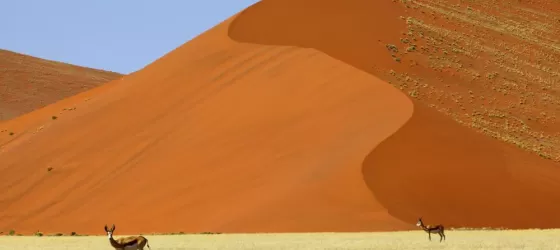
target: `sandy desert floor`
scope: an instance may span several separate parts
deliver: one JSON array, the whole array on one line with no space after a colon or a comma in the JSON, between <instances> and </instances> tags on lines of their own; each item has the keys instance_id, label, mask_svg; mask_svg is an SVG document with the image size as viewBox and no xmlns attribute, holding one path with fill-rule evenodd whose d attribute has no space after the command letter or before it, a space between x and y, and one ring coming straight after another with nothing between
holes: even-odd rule
<instances>
[{"instance_id":1,"label":"sandy desert floor","mask_svg":"<svg viewBox=\"0 0 560 250\"><path fill-rule=\"evenodd\" d=\"M527 230L493 231L471 230L473 231L447 231L447 241L439 243L439 236L433 236L431 242L427 240L427 235L421 231L386 232L372 233L330 233L242 234L185 235L157 236L146 236L149 240L152 249L156 250L203 249L383 249L387 250L394 249L467 249L471 250L478 249L560 249L560 230ZM58 250L71 249L111 249L105 236L77 237L63 237L6 236L0 238L0 249L54 249Z\"/></svg>"}]
</instances>

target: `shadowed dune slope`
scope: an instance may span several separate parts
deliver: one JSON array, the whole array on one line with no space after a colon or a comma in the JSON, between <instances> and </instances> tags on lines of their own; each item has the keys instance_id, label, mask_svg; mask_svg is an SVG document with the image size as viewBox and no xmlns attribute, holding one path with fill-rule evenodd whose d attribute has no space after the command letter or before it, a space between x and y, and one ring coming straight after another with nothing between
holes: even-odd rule
<instances>
[{"instance_id":1,"label":"shadowed dune slope","mask_svg":"<svg viewBox=\"0 0 560 250\"><path fill-rule=\"evenodd\" d=\"M53 232L103 233L103 224L116 223L118 234L146 232L193 232L208 231L231 232L282 232L392 230L410 228L410 224L391 217L372 195L362 177L362 160L374 147L404 124L412 115L412 104L407 97L391 86L368 74L316 50L286 46L266 46L233 42L227 36L230 19L164 56L142 70L118 80L20 117L0 124L2 130L16 131L14 135L0 134L0 189L0 231L15 230L22 233ZM61 114L57 120L50 119L49 113L72 104L77 109Z\"/></svg>"},{"instance_id":2,"label":"shadowed dune slope","mask_svg":"<svg viewBox=\"0 0 560 250\"><path fill-rule=\"evenodd\" d=\"M560 217L555 215L560 209L560 165L551 162L463 126L419 101L415 101L414 115L405 127L375 149L364 161L364 178L378 201L386 207L392 215L404 221L413 222L422 214L427 223L441 223L453 227L502 227L515 228L560 227ZM399 43L399 33L405 31L404 26L400 26L399 16L405 16L411 11L396 3L387 4L356 0L347 2L310 0L302 1L286 1L265 0L243 11L230 27L229 35L236 41L272 45L289 45L315 48L340 60L372 74L379 74L379 69L409 70L423 76L436 75L428 67L395 63L387 53L386 43Z\"/></svg>"},{"instance_id":3,"label":"shadowed dune slope","mask_svg":"<svg viewBox=\"0 0 560 250\"><path fill-rule=\"evenodd\" d=\"M426 223L443 223L449 227L485 227L518 229L533 228L560 228L560 218L556 215L560 209L560 166L504 143L457 125L454 121L442 116L419 103L415 103L413 116L406 125L395 134L377 147L364 161L364 177L370 188L378 199L388 210L391 215L406 221L413 221L419 216L424 216Z\"/></svg>"},{"instance_id":4,"label":"shadowed dune slope","mask_svg":"<svg viewBox=\"0 0 560 250\"><path fill-rule=\"evenodd\" d=\"M379 67L385 68L390 66L396 69L406 69L405 65L396 63L388 54L386 44L399 40L400 32L406 29L405 23L399 21L399 16L406 14L404 7L389 1L385 3L363 0L351 0L344 2L339 1L305 0L300 1L296 0L266 0L257 3L243 11L230 25L229 36L236 41L260 44L296 46L307 48L314 48L346 63L367 72Z\"/></svg>"},{"instance_id":5,"label":"shadowed dune slope","mask_svg":"<svg viewBox=\"0 0 560 250\"><path fill-rule=\"evenodd\" d=\"M121 77L121 74L52 61L22 54L0 49L0 121L7 120L63 99Z\"/></svg>"}]
</instances>

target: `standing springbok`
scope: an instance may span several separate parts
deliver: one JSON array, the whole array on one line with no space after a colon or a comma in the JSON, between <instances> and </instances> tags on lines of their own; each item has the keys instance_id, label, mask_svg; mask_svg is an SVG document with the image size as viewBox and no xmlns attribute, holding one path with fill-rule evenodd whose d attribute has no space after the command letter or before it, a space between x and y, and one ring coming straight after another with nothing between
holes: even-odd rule
<instances>
[{"instance_id":1,"label":"standing springbok","mask_svg":"<svg viewBox=\"0 0 560 250\"><path fill-rule=\"evenodd\" d=\"M431 242L431 234L439 234L440 238L440 242L447 237L445 236L444 231L444 226L440 224L438 225L433 226L429 225L425 226L422 220L422 217L420 217L415 225L421 227L424 231L428 233L429 239Z\"/></svg>"},{"instance_id":2,"label":"standing springbok","mask_svg":"<svg viewBox=\"0 0 560 250\"><path fill-rule=\"evenodd\" d=\"M140 250L144 250L144 246L146 246L150 249L151 249L146 238L142 236L134 236L122 237L118 239L115 240L113 237L113 233L115 230L115 225L113 224L111 229L108 229L106 224L104 228L107 233L111 246L117 250L133 250L131 249Z\"/></svg>"}]
</instances>

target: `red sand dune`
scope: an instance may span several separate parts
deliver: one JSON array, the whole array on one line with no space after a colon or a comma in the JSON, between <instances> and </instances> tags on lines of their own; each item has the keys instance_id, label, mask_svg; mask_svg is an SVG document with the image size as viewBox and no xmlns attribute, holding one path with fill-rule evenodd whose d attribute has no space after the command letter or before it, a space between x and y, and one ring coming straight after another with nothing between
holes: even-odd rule
<instances>
[{"instance_id":1,"label":"red sand dune","mask_svg":"<svg viewBox=\"0 0 560 250\"><path fill-rule=\"evenodd\" d=\"M0 130L13 131L13 135L0 133L0 188L5 191L0 194L0 232L12 229L26 234L36 231L100 234L104 223L115 223L120 233L198 231L238 232L366 231L411 229L418 216L423 215L427 223L443 223L450 226L537 227L560 226L560 219L554 216L560 207L558 187L560 168L552 163L464 127L438 112L411 100L397 89L375 77L370 69L393 67L407 68L405 64L394 66L383 44L399 37L401 26L394 20L405 11L399 4L366 1L266 0L225 21L134 74L6 122L0 123ZM76 111L62 113L55 121L50 116L68 106L76 106Z\"/></svg>"},{"instance_id":2,"label":"red sand dune","mask_svg":"<svg viewBox=\"0 0 560 250\"><path fill-rule=\"evenodd\" d=\"M121 74L47 60L31 56L0 49L0 121L10 119L76 94L85 91L109 81L121 77Z\"/></svg>"}]
</instances>

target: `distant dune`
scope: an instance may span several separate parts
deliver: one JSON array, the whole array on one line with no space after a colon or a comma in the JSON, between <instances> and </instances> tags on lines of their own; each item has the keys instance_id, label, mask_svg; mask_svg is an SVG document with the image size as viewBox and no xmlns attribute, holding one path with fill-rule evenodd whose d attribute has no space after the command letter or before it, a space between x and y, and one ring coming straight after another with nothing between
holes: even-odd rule
<instances>
[{"instance_id":1,"label":"distant dune","mask_svg":"<svg viewBox=\"0 0 560 250\"><path fill-rule=\"evenodd\" d=\"M60 100L90 89L117 78L121 76L121 74L62 63L0 49L0 121L10 119L16 117Z\"/></svg>"},{"instance_id":2,"label":"distant dune","mask_svg":"<svg viewBox=\"0 0 560 250\"><path fill-rule=\"evenodd\" d=\"M549 61L530 65L522 51L512 59L499 60L472 48L492 49L481 45L496 33L478 31L486 23L448 27L454 19L480 18L487 5L475 2L470 6L451 6L444 2L370 1L268 0L255 4L133 74L0 124L0 184L0 206L0 230L59 232L102 233L102 224L117 223L119 234L158 232L267 232L386 231L411 229L419 215L428 223L443 223L449 227L506 227L511 228L560 227L560 217L555 216L560 209L560 168L555 155L554 119L535 119L536 108L545 108L547 117L553 116L556 108L540 102L511 107L513 99L529 90L554 102L554 84L548 88L525 85L527 79L512 74L552 74L557 71ZM531 47L555 61L556 51L550 40L559 31L548 25ZM457 32L471 32L473 42L463 46L455 42L456 52L443 46L454 33L438 36L446 27ZM532 8L518 4L501 13L505 19L515 6L521 14L534 13L536 20L554 20L547 12L535 12L543 3ZM485 80L465 76L486 68L505 70L484 76ZM469 10L465 17L453 12L451 7ZM531 66L533 70L519 71L511 64ZM549 147L533 148L535 140ZM407 16L424 15L426 22ZM496 49L494 56L511 56ZM547 84L555 78L547 78L538 84ZM525 46L522 38L513 45ZM503 48L511 49L503 37ZM533 118L525 122L518 115Z\"/></svg>"}]
</instances>

